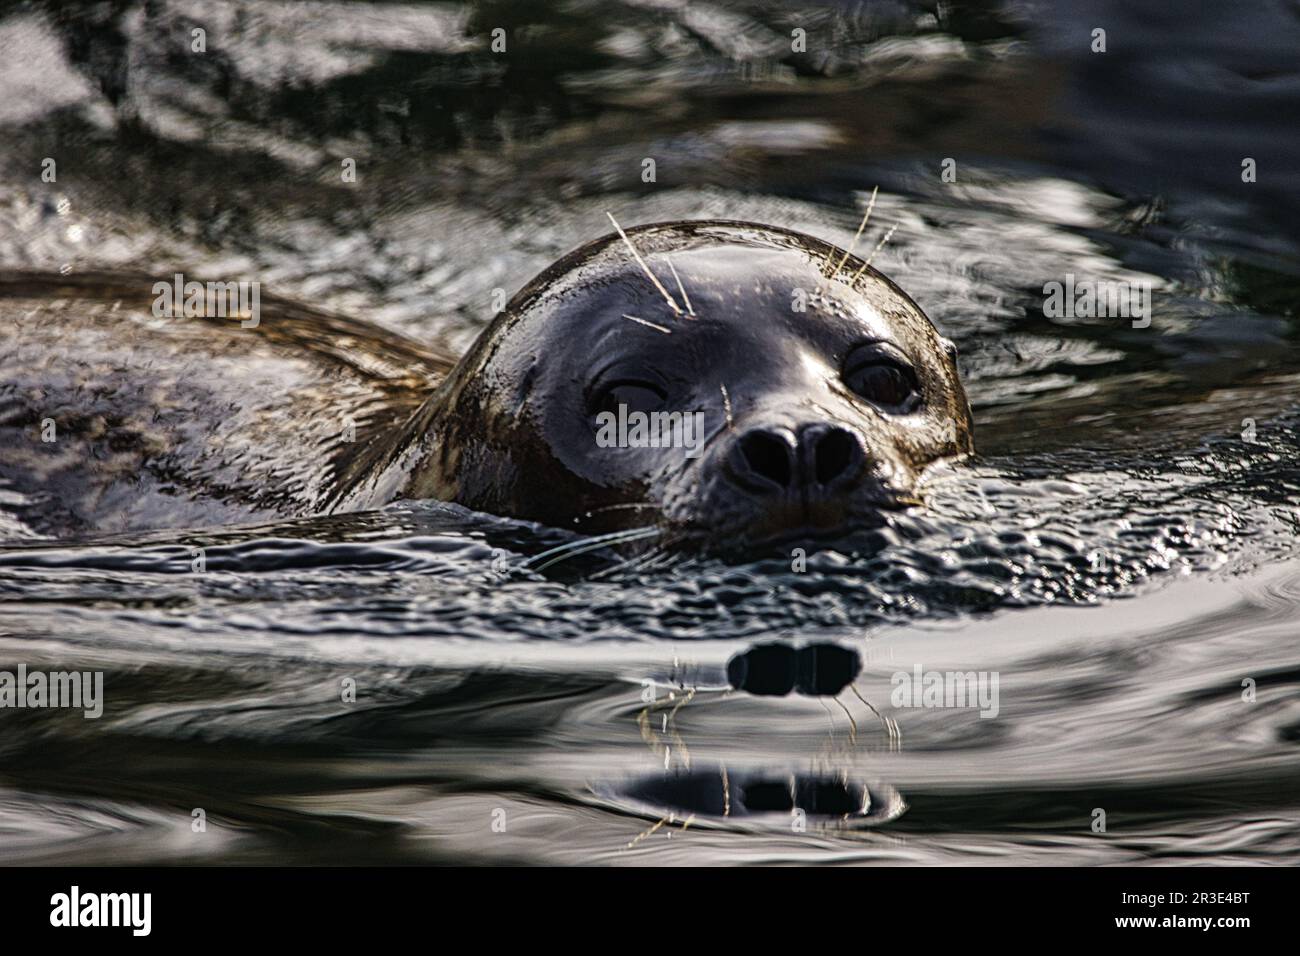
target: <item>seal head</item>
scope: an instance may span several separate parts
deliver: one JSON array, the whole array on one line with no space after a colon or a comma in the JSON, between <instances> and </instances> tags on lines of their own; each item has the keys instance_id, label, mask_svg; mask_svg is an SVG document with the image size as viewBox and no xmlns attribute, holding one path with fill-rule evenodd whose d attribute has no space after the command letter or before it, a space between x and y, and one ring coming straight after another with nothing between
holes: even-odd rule
<instances>
[{"instance_id":1,"label":"seal head","mask_svg":"<svg viewBox=\"0 0 1300 956\"><path fill-rule=\"evenodd\" d=\"M926 469L972 452L970 408L957 373L955 346L941 337L919 307L888 278L832 245L788 230L740 222L699 221L646 225L593 241L560 260L516 295L417 415L421 437L409 456L401 496L452 500L474 509L593 532L656 525L673 539L744 545L771 539L831 535L880 523L882 513L916 504Z\"/></svg>"}]
</instances>

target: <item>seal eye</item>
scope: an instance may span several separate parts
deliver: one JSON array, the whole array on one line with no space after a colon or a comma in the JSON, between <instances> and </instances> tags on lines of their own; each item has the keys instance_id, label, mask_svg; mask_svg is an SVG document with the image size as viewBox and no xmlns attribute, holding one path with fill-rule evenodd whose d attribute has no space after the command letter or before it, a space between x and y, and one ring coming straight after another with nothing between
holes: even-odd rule
<instances>
[{"instance_id":1,"label":"seal eye","mask_svg":"<svg viewBox=\"0 0 1300 956\"><path fill-rule=\"evenodd\" d=\"M649 413L662 408L667 396L663 390L650 382L625 380L615 382L601 390L593 405L593 413L608 412L619 415L619 407L624 406L627 412L638 412Z\"/></svg>"},{"instance_id":2,"label":"seal eye","mask_svg":"<svg viewBox=\"0 0 1300 956\"><path fill-rule=\"evenodd\" d=\"M850 389L863 398L890 411L910 412L919 400L915 376L911 369L891 359L880 356L875 356L855 363L843 375L844 382Z\"/></svg>"}]
</instances>

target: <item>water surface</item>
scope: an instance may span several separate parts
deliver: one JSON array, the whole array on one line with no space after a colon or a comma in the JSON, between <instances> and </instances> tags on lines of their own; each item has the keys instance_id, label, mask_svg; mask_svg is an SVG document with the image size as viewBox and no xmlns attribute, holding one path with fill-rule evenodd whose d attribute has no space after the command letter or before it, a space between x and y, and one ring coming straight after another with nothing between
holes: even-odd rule
<instances>
[{"instance_id":1,"label":"water surface","mask_svg":"<svg viewBox=\"0 0 1300 956\"><path fill-rule=\"evenodd\" d=\"M1300 653L1295 632L1300 566L1298 127L1300 18L1285 4L1192 4L1176 15L1154 5L1037 3L768 3L302 4L263 1L11 7L0 18L0 266L50 271L111 268L236 277L460 351L490 319L494 290L510 294L558 256L607 230L607 209L625 225L680 217L752 219L848 244L874 185L881 189L866 242L897 228L875 259L960 347L979 457L935 477L927 509L867 535L809 550L805 567L783 552L744 562L600 553L537 570L565 533L422 501L365 513L78 540L47 540L0 508L0 666L105 671L106 714L0 710L0 859L12 863L594 862L599 863L1287 863L1300 857ZM862 675L838 697L761 697L727 687L727 659L770 641L839 643L860 653ZM891 707L891 677L915 668L999 674L1000 712ZM1046 315L1042 285L1067 276L1151 284L1152 322ZM207 55L187 52L193 27L207 29ZM341 157L358 159L358 184L340 182ZM39 181L43 157L58 157L58 183ZM496 26L509 31L508 56L488 48ZM1090 51L1095 27L1107 28L1108 53ZM1258 181L1242 183L1242 157L1256 159ZM790 52L794 28L807 30L808 52ZM957 160L957 182L940 179L944 158ZM644 158L656 159L657 182L641 181Z\"/></svg>"}]
</instances>

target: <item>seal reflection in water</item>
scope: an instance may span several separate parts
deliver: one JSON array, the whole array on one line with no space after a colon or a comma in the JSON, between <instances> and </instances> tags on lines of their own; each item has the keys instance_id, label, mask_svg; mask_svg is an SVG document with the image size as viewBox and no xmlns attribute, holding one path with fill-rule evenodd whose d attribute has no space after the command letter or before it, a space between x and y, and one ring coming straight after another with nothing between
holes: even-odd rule
<instances>
[{"instance_id":1,"label":"seal reflection in water","mask_svg":"<svg viewBox=\"0 0 1300 956\"><path fill-rule=\"evenodd\" d=\"M0 479L19 503L12 510L37 532L117 530L373 508L399 498L432 498L590 533L654 526L666 542L737 545L842 532L879 523L881 513L915 504L926 469L972 451L970 409L957 373L954 349L899 287L852 255L816 239L779 228L739 222L701 221L647 225L594 240L557 262L522 289L458 362L376 327L263 295L262 320L254 330L220 319L158 319L142 309L150 279L8 276L0 280L0 347L7 355L0 372ZM600 442L601 423L636 415L687 414L704 427L683 442ZM52 418L62 430L59 443L41 445L40 424Z\"/></svg>"}]
</instances>

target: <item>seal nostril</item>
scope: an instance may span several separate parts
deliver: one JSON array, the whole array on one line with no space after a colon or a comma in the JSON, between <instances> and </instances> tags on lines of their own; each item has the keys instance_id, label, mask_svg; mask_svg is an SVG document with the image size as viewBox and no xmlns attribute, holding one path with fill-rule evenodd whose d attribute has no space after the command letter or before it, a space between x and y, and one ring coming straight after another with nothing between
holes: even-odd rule
<instances>
[{"instance_id":1,"label":"seal nostril","mask_svg":"<svg viewBox=\"0 0 1300 956\"><path fill-rule=\"evenodd\" d=\"M816 438L813 452L815 477L818 484L827 485L849 471L857 456L858 446L853 436L845 430L836 428L827 431Z\"/></svg>"},{"instance_id":2,"label":"seal nostril","mask_svg":"<svg viewBox=\"0 0 1300 956\"><path fill-rule=\"evenodd\" d=\"M775 483L783 488L789 486L792 477L791 452L788 443L779 436L768 432L760 432L747 433L740 441L740 450L746 464L753 473Z\"/></svg>"}]
</instances>

